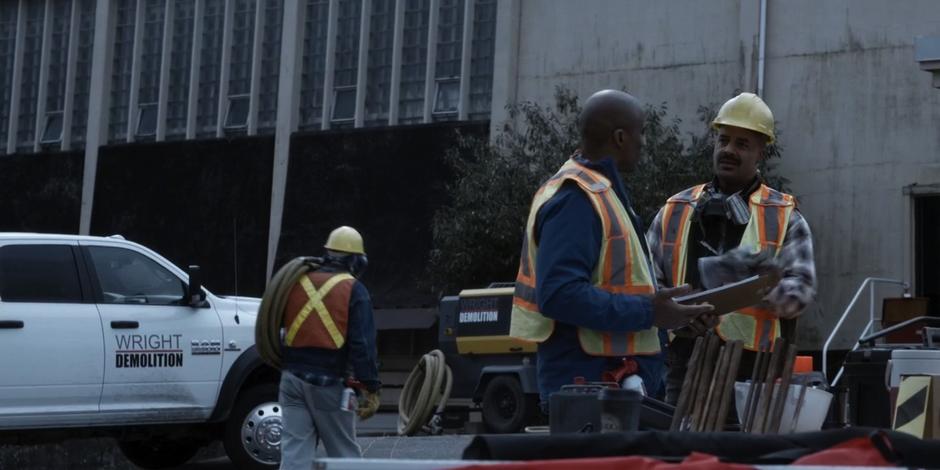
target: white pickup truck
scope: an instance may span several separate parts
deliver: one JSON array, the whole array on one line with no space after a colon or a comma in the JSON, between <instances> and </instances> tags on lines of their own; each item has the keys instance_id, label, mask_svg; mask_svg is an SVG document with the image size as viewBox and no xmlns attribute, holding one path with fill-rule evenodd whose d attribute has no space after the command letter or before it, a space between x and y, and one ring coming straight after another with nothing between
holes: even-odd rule
<instances>
[{"instance_id":1,"label":"white pickup truck","mask_svg":"<svg viewBox=\"0 0 940 470\"><path fill-rule=\"evenodd\" d=\"M260 299L215 296L201 286L197 266L184 271L149 249L118 237L0 233L0 442L28 442L87 435L112 435L130 461L144 468L175 467L189 460L201 447L220 438L236 468L273 468L278 464L282 425L277 398L278 373L262 363L254 345L254 327Z\"/></svg>"}]
</instances>

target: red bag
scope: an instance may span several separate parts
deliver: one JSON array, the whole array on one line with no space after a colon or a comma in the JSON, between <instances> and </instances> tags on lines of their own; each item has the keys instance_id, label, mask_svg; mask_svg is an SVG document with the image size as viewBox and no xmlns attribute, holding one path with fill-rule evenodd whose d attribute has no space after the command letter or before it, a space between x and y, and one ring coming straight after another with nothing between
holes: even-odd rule
<instances>
[{"instance_id":1,"label":"red bag","mask_svg":"<svg viewBox=\"0 0 940 470\"><path fill-rule=\"evenodd\" d=\"M803 457L795 461L792 465L843 466L895 466L886 460L872 442L870 438L860 437L843 442L835 446Z\"/></svg>"}]
</instances>

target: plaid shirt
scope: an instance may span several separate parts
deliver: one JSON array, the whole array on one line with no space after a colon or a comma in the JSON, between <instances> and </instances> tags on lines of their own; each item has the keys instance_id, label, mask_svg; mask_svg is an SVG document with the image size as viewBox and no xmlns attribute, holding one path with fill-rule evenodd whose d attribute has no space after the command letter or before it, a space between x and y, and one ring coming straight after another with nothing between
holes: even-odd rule
<instances>
[{"instance_id":1,"label":"plaid shirt","mask_svg":"<svg viewBox=\"0 0 940 470\"><path fill-rule=\"evenodd\" d=\"M767 300L781 318L797 318L814 299L816 291L816 280L812 236L808 223L798 210L794 210L790 216L784 240L777 259L783 269L783 277L777 286L767 295ZM661 235L664 210L660 209L646 235L658 284L662 286L669 287L663 274L665 269L671 269L671 260L664 260L663 255ZM711 183L706 190L713 190Z\"/></svg>"}]
</instances>

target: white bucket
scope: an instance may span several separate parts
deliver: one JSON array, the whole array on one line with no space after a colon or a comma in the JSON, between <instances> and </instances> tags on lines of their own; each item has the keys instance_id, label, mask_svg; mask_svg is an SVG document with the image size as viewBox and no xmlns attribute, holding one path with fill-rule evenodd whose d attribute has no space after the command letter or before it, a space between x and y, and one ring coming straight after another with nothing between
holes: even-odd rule
<instances>
[{"instance_id":1,"label":"white bucket","mask_svg":"<svg viewBox=\"0 0 940 470\"><path fill-rule=\"evenodd\" d=\"M816 388L807 388L805 398L793 432L808 432L820 430L828 413L833 394ZM790 384L781 420L780 433L790 433L799 397L801 386ZM735 398L737 414L739 422L743 422L744 410L747 400L747 396L750 386L750 382L735 382ZM780 385L775 383L775 394Z\"/></svg>"}]
</instances>

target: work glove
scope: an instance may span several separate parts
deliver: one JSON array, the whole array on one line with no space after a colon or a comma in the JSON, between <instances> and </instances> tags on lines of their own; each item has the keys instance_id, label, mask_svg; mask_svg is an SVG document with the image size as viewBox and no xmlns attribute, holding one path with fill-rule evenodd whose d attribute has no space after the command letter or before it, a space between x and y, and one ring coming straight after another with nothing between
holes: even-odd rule
<instances>
[{"instance_id":1,"label":"work glove","mask_svg":"<svg viewBox=\"0 0 940 470\"><path fill-rule=\"evenodd\" d=\"M729 283L740 281L756 274L770 274L782 277L781 269L771 250L764 250L755 254L748 249L739 247L729 251L723 255L700 258L698 262L701 282L704 289L713 289Z\"/></svg>"},{"instance_id":2,"label":"work glove","mask_svg":"<svg viewBox=\"0 0 940 470\"><path fill-rule=\"evenodd\" d=\"M798 297L788 292L785 280L779 284L774 288L765 296L763 306L772 312L781 319L793 319L799 317L802 313L805 307Z\"/></svg>"},{"instance_id":3,"label":"work glove","mask_svg":"<svg viewBox=\"0 0 940 470\"><path fill-rule=\"evenodd\" d=\"M358 417L362 420L365 420L375 415L380 405L380 394L378 390L374 392L365 391L363 398L360 402L357 412Z\"/></svg>"}]
</instances>

